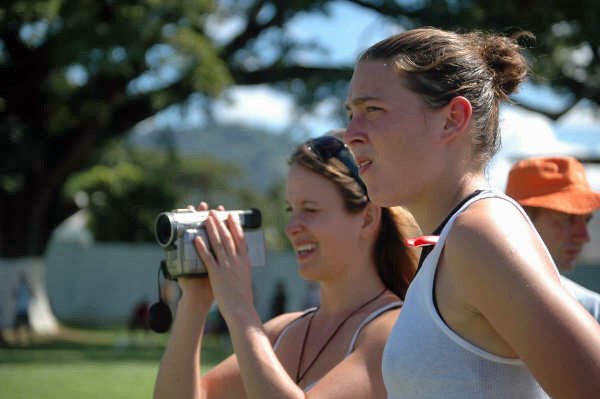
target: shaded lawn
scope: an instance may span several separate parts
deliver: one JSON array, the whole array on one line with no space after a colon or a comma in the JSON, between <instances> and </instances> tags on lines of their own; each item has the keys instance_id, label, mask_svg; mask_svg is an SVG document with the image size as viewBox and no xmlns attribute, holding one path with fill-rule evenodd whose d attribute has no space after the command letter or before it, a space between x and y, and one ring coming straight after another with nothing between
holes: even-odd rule
<instances>
[{"instance_id":1,"label":"shaded lawn","mask_svg":"<svg viewBox=\"0 0 600 399\"><path fill-rule=\"evenodd\" d=\"M126 330L90 330L70 328L63 328L58 335L51 337L36 336L28 345L0 349L0 399L79 399L84 398L91 399L102 398L121 399L151 398L157 369L169 335L150 333L146 336L139 334L129 337ZM203 356L203 373L225 358L231 351L226 339L216 336L204 338Z\"/></svg>"}]
</instances>

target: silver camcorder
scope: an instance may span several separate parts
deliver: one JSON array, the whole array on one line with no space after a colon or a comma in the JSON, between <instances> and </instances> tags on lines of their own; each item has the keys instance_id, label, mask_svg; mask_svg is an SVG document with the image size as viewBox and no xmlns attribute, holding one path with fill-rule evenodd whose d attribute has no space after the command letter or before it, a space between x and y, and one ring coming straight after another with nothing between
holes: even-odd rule
<instances>
[{"instance_id":1,"label":"silver camcorder","mask_svg":"<svg viewBox=\"0 0 600 399\"><path fill-rule=\"evenodd\" d=\"M188 209L176 209L170 212L163 212L158 215L155 221L155 237L159 245L165 249L167 259L163 263L163 272L168 279L175 280L181 276L197 276L208 275L205 266L193 247L193 241L196 236L201 236L205 243L210 248L210 244L203 224L208 216L208 211L199 211ZM219 219L225 221L230 214L236 214L244 231L250 261L252 266L264 266L266 262L264 232L257 229L261 226L261 212L256 209L244 210L216 211Z\"/></svg>"}]
</instances>

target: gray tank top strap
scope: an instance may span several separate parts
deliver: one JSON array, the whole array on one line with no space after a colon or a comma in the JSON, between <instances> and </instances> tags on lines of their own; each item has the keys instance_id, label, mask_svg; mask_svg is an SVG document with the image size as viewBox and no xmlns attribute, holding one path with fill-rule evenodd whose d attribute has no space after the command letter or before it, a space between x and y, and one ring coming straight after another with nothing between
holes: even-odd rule
<instances>
[{"instance_id":1,"label":"gray tank top strap","mask_svg":"<svg viewBox=\"0 0 600 399\"><path fill-rule=\"evenodd\" d=\"M284 328L280 333L273 345L274 352L277 348L280 342L283 337L291 327L306 316L312 313L318 309L317 307L313 307L306 310L298 317L292 321L286 326Z\"/></svg>"},{"instance_id":2,"label":"gray tank top strap","mask_svg":"<svg viewBox=\"0 0 600 399\"><path fill-rule=\"evenodd\" d=\"M395 301L379 308L369 314L361 323L355 332L352 339L347 352L344 358L348 357L354 350L355 344L358 336L363 327L376 318L387 311L401 307L403 303L402 301ZM321 379L315 381L308 386L303 389L304 392L307 392L315 386Z\"/></svg>"},{"instance_id":3,"label":"gray tank top strap","mask_svg":"<svg viewBox=\"0 0 600 399\"><path fill-rule=\"evenodd\" d=\"M345 358L349 356L354 350L356 341L361 331L366 325L379 316L389 310L395 309L401 307L404 301L400 301L396 301L383 306L370 313L362 322L359 326L355 332L353 336L347 352Z\"/></svg>"}]
</instances>

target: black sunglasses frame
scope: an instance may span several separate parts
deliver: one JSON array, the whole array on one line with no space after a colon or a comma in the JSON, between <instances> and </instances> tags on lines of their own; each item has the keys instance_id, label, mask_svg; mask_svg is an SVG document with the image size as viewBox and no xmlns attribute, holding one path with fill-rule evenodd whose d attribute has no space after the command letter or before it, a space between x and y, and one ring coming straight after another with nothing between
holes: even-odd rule
<instances>
[{"instance_id":1,"label":"black sunglasses frame","mask_svg":"<svg viewBox=\"0 0 600 399\"><path fill-rule=\"evenodd\" d=\"M348 169L351 175L361 187L368 198L368 193L366 185L359 175L358 167L350 151L344 142L335 136L322 136L317 138L309 140L306 144L307 148L315 154L322 162L326 162L333 157L334 157L343 163Z\"/></svg>"}]
</instances>

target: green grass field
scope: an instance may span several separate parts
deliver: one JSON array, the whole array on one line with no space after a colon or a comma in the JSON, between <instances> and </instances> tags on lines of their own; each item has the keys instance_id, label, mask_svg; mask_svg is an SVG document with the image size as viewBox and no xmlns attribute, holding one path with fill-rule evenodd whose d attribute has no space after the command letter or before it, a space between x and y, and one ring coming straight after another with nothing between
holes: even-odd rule
<instances>
[{"instance_id":1,"label":"green grass field","mask_svg":"<svg viewBox=\"0 0 600 399\"><path fill-rule=\"evenodd\" d=\"M34 336L30 342L17 344L14 338L7 334L7 339L14 345L8 348L0 348L0 399L139 399L147 399L152 397L154 383L159 364L168 336L153 333L128 336L127 330L94 330L74 328L62 328L59 334L51 337L43 336ZM231 352L227 341L218 337L206 337L204 341L203 354L203 372L207 371Z\"/></svg>"}]
</instances>

